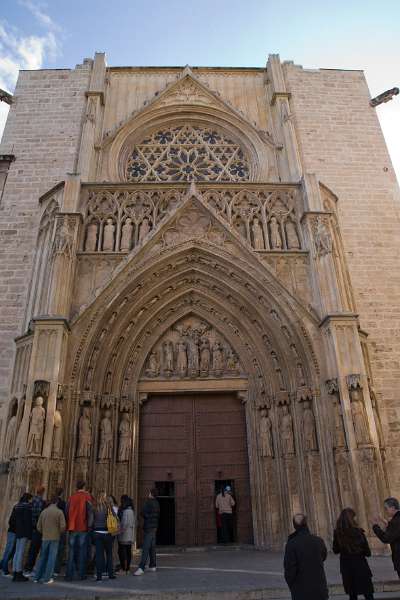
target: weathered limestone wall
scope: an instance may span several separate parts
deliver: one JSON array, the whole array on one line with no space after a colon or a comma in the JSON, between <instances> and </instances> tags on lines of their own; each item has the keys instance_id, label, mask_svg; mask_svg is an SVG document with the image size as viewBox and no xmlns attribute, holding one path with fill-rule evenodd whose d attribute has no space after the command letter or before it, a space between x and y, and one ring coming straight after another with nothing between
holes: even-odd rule
<instances>
[{"instance_id":1,"label":"weathered limestone wall","mask_svg":"<svg viewBox=\"0 0 400 600\"><path fill-rule=\"evenodd\" d=\"M339 197L338 212L349 269L362 329L369 334L369 345L373 379L378 396L388 449L386 455L389 470L391 491L400 494L400 473L396 459L400 454L398 433L400 426L400 248L399 190L375 110L368 105L370 97L364 75L361 71L321 70L307 70L287 62L284 67L287 84L292 95L291 106L299 140L304 171L313 173Z\"/></svg>"},{"instance_id":2,"label":"weathered limestone wall","mask_svg":"<svg viewBox=\"0 0 400 600\"><path fill-rule=\"evenodd\" d=\"M92 61L86 61L74 69L27 71L21 71L15 92L15 102L11 107L0 149L1 154L13 153L16 159L11 165L0 207L0 306L0 407L6 402L9 389L14 351L14 337L20 334L30 280L40 210L38 197L64 178L67 172L74 171L79 144L83 111L86 104L85 91L88 85Z\"/></svg>"}]
</instances>

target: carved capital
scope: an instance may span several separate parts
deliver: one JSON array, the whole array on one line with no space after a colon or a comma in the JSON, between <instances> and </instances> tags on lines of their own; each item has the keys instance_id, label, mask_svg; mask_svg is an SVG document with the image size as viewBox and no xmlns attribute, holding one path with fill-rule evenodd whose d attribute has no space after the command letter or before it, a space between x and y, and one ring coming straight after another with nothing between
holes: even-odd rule
<instances>
[{"instance_id":1,"label":"carved capital","mask_svg":"<svg viewBox=\"0 0 400 600\"><path fill-rule=\"evenodd\" d=\"M302 387L298 389L297 388L296 396L296 400L299 402L305 402L307 401L311 402L313 400L313 396L312 391L310 388L306 387Z\"/></svg>"},{"instance_id":2,"label":"carved capital","mask_svg":"<svg viewBox=\"0 0 400 600\"><path fill-rule=\"evenodd\" d=\"M339 387L338 380L337 378L333 378L325 381L327 391L329 395L338 394L339 392Z\"/></svg>"},{"instance_id":3,"label":"carved capital","mask_svg":"<svg viewBox=\"0 0 400 600\"><path fill-rule=\"evenodd\" d=\"M289 392L285 391L280 391L276 393L275 392L274 400L275 398L275 403L277 406L290 405L290 397Z\"/></svg>"}]
</instances>

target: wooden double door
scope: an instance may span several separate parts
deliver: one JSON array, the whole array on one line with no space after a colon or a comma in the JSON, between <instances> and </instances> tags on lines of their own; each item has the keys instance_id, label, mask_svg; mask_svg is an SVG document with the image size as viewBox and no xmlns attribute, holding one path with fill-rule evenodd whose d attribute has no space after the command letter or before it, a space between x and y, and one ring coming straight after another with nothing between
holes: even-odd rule
<instances>
[{"instance_id":1,"label":"wooden double door","mask_svg":"<svg viewBox=\"0 0 400 600\"><path fill-rule=\"evenodd\" d=\"M235 394L200 393L150 396L141 409L139 455L139 501L143 502L148 488L156 485L160 491L161 515L160 534L165 543L174 543L178 545L198 545L215 544L217 540L217 529L215 507L215 493L221 481L229 481L232 485L236 502L235 515L235 543L252 543L253 538L245 412L244 407Z\"/></svg>"}]
</instances>

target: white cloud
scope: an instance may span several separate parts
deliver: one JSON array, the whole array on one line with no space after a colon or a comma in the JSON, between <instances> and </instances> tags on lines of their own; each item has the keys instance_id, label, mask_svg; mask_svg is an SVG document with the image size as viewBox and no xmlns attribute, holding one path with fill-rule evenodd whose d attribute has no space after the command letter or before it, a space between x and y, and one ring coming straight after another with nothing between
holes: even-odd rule
<instances>
[{"instance_id":1,"label":"white cloud","mask_svg":"<svg viewBox=\"0 0 400 600\"><path fill-rule=\"evenodd\" d=\"M38 21L42 25L46 28L53 31L60 31L60 27L53 21L49 15L44 12L43 4L39 4L35 3L31 0L19 0L19 5L23 6L29 10Z\"/></svg>"}]
</instances>

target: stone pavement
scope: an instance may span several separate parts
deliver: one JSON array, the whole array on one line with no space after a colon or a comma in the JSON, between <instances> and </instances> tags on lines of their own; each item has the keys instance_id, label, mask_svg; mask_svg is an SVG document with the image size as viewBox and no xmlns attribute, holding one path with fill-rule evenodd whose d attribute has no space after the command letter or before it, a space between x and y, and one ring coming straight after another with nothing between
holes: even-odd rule
<instances>
[{"instance_id":1,"label":"stone pavement","mask_svg":"<svg viewBox=\"0 0 400 600\"><path fill-rule=\"evenodd\" d=\"M30 583L13 583L9 578L0 577L0 600L7 600L71 600L86 600L119 598L134 600L144 598L150 600L212 600L217 598L221 600L269 600L290 597L283 577L282 566L283 554L246 549L209 549L201 551L197 549L182 552L174 548L161 550L158 555L158 568L156 573L147 573L140 577L120 575L116 580L105 579L99 583L90 578L85 581L67 582L62 578L58 578L51 586ZM400 582L395 577L390 557L385 556L370 558L370 564L373 572L377 599L400 599ZM330 554L326 564L326 569L330 590L330 595L337 600L344 598L340 579L338 558Z\"/></svg>"}]
</instances>

